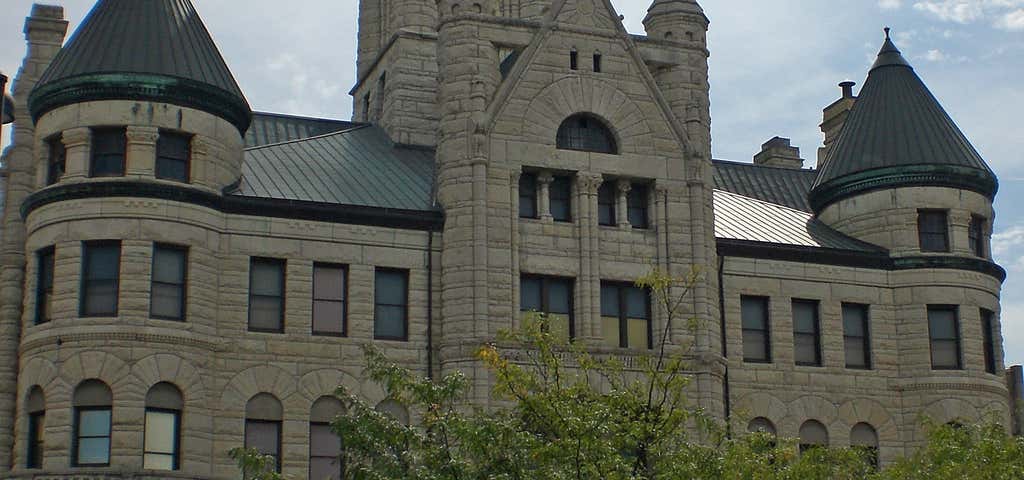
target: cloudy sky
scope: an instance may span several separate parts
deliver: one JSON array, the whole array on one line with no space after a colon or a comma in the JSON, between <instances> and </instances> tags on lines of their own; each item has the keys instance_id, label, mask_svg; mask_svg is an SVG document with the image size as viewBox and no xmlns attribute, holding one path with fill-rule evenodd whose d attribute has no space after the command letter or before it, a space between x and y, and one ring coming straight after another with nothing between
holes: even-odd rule
<instances>
[{"instance_id":1,"label":"cloudy sky","mask_svg":"<svg viewBox=\"0 0 1024 480\"><path fill-rule=\"evenodd\" d=\"M999 261L1011 274L1004 287L1003 320L1008 364L1024 362L1024 210L1010 207L1024 198L1024 135L1018 125L1024 103L1024 0L861 0L844 2L815 0L704 0L703 5L712 22L710 36L714 147L715 158L749 161L762 142L776 135L791 137L812 166L821 138L818 128L822 108L839 97L837 83L847 78L862 83L882 41L882 27L892 26L897 45L1000 177L1001 188L993 249ZM347 92L354 82L357 0L290 0L284 9L282 0L193 0L253 107L258 110L349 119L352 105ZM0 18L0 70L14 76L24 51L22 24L32 0L2 0L4 13ZM631 32L643 33L642 20L650 0L612 0ZM90 0L48 0L63 4L74 29L94 2Z\"/></svg>"}]
</instances>

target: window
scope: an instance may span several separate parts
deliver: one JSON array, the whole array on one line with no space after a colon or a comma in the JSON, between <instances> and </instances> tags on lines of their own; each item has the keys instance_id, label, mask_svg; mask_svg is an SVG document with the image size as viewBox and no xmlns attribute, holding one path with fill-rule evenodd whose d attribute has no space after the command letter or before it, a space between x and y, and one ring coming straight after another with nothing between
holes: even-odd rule
<instances>
[{"instance_id":1,"label":"window","mask_svg":"<svg viewBox=\"0 0 1024 480\"><path fill-rule=\"evenodd\" d=\"M818 313L818 301L792 300L793 319L794 351L796 365L813 366L821 366L820 327Z\"/></svg>"},{"instance_id":2,"label":"window","mask_svg":"<svg viewBox=\"0 0 1024 480\"><path fill-rule=\"evenodd\" d=\"M812 448L821 447L827 447L829 443L828 434L827 430L822 423L816 420L808 420L800 427L799 434L799 449L802 454Z\"/></svg>"},{"instance_id":3,"label":"window","mask_svg":"<svg viewBox=\"0 0 1024 480\"><path fill-rule=\"evenodd\" d=\"M650 295L646 289L636 287L630 284L610 283L601 283L601 305L602 329L605 345L613 347L640 349L650 349L653 345L653 334L651 330L650 313Z\"/></svg>"},{"instance_id":4,"label":"window","mask_svg":"<svg viewBox=\"0 0 1024 480\"><path fill-rule=\"evenodd\" d=\"M55 247L48 247L37 252L37 274L35 324L42 324L52 320L53 295L55 260Z\"/></svg>"},{"instance_id":5,"label":"window","mask_svg":"<svg viewBox=\"0 0 1024 480\"><path fill-rule=\"evenodd\" d=\"M536 174L523 172L520 176L519 181L519 214L520 218L538 218L537 192L537 178Z\"/></svg>"},{"instance_id":6,"label":"window","mask_svg":"<svg viewBox=\"0 0 1024 480\"><path fill-rule=\"evenodd\" d=\"M550 213L555 221L564 222L572 222L571 203L571 178L564 176L555 176L549 187L550 207Z\"/></svg>"},{"instance_id":7,"label":"window","mask_svg":"<svg viewBox=\"0 0 1024 480\"><path fill-rule=\"evenodd\" d=\"M60 181L66 170L66 148L63 143L61 135L57 135L47 141L48 150L47 175L46 186L52 185Z\"/></svg>"},{"instance_id":8,"label":"window","mask_svg":"<svg viewBox=\"0 0 1024 480\"><path fill-rule=\"evenodd\" d=\"M72 465L77 467L86 466L109 466L110 462L111 434L111 415L112 395L108 386L99 380L86 380L79 385L74 392L73 401L74 413L72 456Z\"/></svg>"},{"instance_id":9,"label":"window","mask_svg":"<svg viewBox=\"0 0 1024 480\"><path fill-rule=\"evenodd\" d=\"M596 73L600 73L602 70L602 54L593 54L593 71Z\"/></svg>"},{"instance_id":10,"label":"window","mask_svg":"<svg viewBox=\"0 0 1024 480\"><path fill-rule=\"evenodd\" d=\"M938 210L920 210L918 218L919 237L921 250L925 252L949 252L948 225L948 215L946 211Z\"/></svg>"},{"instance_id":11,"label":"window","mask_svg":"<svg viewBox=\"0 0 1024 480\"><path fill-rule=\"evenodd\" d=\"M570 69L573 70L578 70L578 60L579 56L577 51L574 50L570 52Z\"/></svg>"},{"instance_id":12,"label":"window","mask_svg":"<svg viewBox=\"0 0 1024 480\"><path fill-rule=\"evenodd\" d=\"M956 306L928 306L928 316L932 366L935 370L957 370L962 368L961 359L960 331L959 327L958 310Z\"/></svg>"},{"instance_id":13,"label":"window","mask_svg":"<svg viewBox=\"0 0 1024 480\"><path fill-rule=\"evenodd\" d=\"M758 417L751 420L748 424L748 432L753 433L759 433L757 432L766 433L775 436L776 434L776 429L773 423L765 417Z\"/></svg>"},{"instance_id":14,"label":"window","mask_svg":"<svg viewBox=\"0 0 1024 480\"><path fill-rule=\"evenodd\" d=\"M520 306L525 318L529 318L531 312L539 312L547 315L549 331L558 338L568 340L574 337L575 331L573 323L573 280L564 278L533 276L524 275L521 279L520 294Z\"/></svg>"},{"instance_id":15,"label":"window","mask_svg":"<svg viewBox=\"0 0 1024 480\"><path fill-rule=\"evenodd\" d=\"M617 146L614 137L608 127L597 117L587 114L579 114L570 117L561 124L557 133L556 143L558 149L572 150L613 154L617 153Z\"/></svg>"},{"instance_id":16,"label":"window","mask_svg":"<svg viewBox=\"0 0 1024 480\"><path fill-rule=\"evenodd\" d=\"M92 147L89 177L113 177L124 176L125 172L126 146L126 130L122 128L115 128L111 129L93 129L92 134Z\"/></svg>"},{"instance_id":17,"label":"window","mask_svg":"<svg viewBox=\"0 0 1024 480\"><path fill-rule=\"evenodd\" d=\"M155 178L185 182L189 182L190 174L191 144L192 139L191 135L166 131L160 131L156 147L157 153L155 168Z\"/></svg>"},{"instance_id":18,"label":"window","mask_svg":"<svg viewBox=\"0 0 1024 480\"><path fill-rule=\"evenodd\" d=\"M42 468L43 455L45 446L45 398L42 389L38 386L33 386L26 399L25 410L28 416L27 437L26 468L33 469L37 469Z\"/></svg>"},{"instance_id":19,"label":"window","mask_svg":"<svg viewBox=\"0 0 1024 480\"><path fill-rule=\"evenodd\" d=\"M877 432L872 426L866 423L858 423L851 429L851 446L865 451L871 464L877 469L879 465L879 458L878 454L879 446Z\"/></svg>"},{"instance_id":20,"label":"window","mask_svg":"<svg viewBox=\"0 0 1024 480\"><path fill-rule=\"evenodd\" d=\"M97 242L83 242L83 261L82 282L80 304L80 316L84 317L107 316L116 316L118 311L119 276L120 258L120 241L99 241Z\"/></svg>"},{"instance_id":21,"label":"window","mask_svg":"<svg viewBox=\"0 0 1024 480\"><path fill-rule=\"evenodd\" d=\"M244 445L246 449L256 449L260 454L271 457L275 460L273 468L276 472L281 473L281 449L283 408L279 400L269 393L260 393L250 399L246 406ZM244 472L245 478L251 478L250 472Z\"/></svg>"},{"instance_id":22,"label":"window","mask_svg":"<svg viewBox=\"0 0 1024 480\"><path fill-rule=\"evenodd\" d=\"M346 336L347 332L347 266L316 263L313 268L313 311L312 332L316 335Z\"/></svg>"},{"instance_id":23,"label":"window","mask_svg":"<svg viewBox=\"0 0 1024 480\"><path fill-rule=\"evenodd\" d=\"M615 226L617 222L616 212L617 192L616 182L612 181L605 181L600 186L597 193L598 199L598 214L599 224L605 226Z\"/></svg>"},{"instance_id":24,"label":"window","mask_svg":"<svg viewBox=\"0 0 1024 480\"><path fill-rule=\"evenodd\" d=\"M972 215L969 227L969 241L971 250L974 255L981 258L986 258L986 251L985 232L987 224L987 220L983 217L976 215Z\"/></svg>"},{"instance_id":25,"label":"window","mask_svg":"<svg viewBox=\"0 0 1024 480\"><path fill-rule=\"evenodd\" d=\"M869 322L869 309L868 305L852 304L843 304L842 307L845 360L846 368L857 369L871 369L870 337Z\"/></svg>"},{"instance_id":26,"label":"window","mask_svg":"<svg viewBox=\"0 0 1024 480\"><path fill-rule=\"evenodd\" d=\"M331 421L343 412L343 404L335 397L322 397L315 402L311 410L310 425L309 456L309 480L336 480L341 478L341 462L340 457L342 446L341 438L331 430Z\"/></svg>"},{"instance_id":27,"label":"window","mask_svg":"<svg viewBox=\"0 0 1024 480\"><path fill-rule=\"evenodd\" d=\"M408 337L408 271L378 268L375 275L375 290L374 335L376 339L406 341Z\"/></svg>"},{"instance_id":28,"label":"window","mask_svg":"<svg viewBox=\"0 0 1024 480\"><path fill-rule=\"evenodd\" d=\"M741 296L741 305L744 362L771 363L771 356L768 301L767 297Z\"/></svg>"},{"instance_id":29,"label":"window","mask_svg":"<svg viewBox=\"0 0 1024 480\"><path fill-rule=\"evenodd\" d=\"M154 248L151 281L151 303L150 314L152 318L180 321L185 320L186 302L186 286L188 255L187 247L160 244L156 244Z\"/></svg>"},{"instance_id":30,"label":"window","mask_svg":"<svg viewBox=\"0 0 1024 480\"><path fill-rule=\"evenodd\" d=\"M985 369L987 373L993 374L997 374L996 349L995 340L996 334L994 322L994 312L982 308L980 312L982 324L983 342Z\"/></svg>"},{"instance_id":31,"label":"window","mask_svg":"<svg viewBox=\"0 0 1024 480\"><path fill-rule=\"evenodd\" d=\"M162 382L153 386L146 395L144 449L144 469L173 471L180 469L180 441L181 419L183 404L182 394L177 387L169 383Z\"/></svg>"},{"instance_id":32,"label":"window","mask_svg":"<svg viewBox=\"0 0 1024 480\"><path fill-rule=\"evenodd\" d=\"M250 269L249 331L279 333L284 332L284 308L285 296L284 292L285 272L285 261L280 259L252 258Z\"/></svg>"},{"instance_id":33,"label":"window","mask_svg":"<svg viewBox=\"0 0 1024 480\"><path fill-rule=\"evenodd\" d=\"M628 220L632 227L638 229L644 229L648 228L648 190L647 185L633 184L627 196Z\"/></svg>"}]
</instances>

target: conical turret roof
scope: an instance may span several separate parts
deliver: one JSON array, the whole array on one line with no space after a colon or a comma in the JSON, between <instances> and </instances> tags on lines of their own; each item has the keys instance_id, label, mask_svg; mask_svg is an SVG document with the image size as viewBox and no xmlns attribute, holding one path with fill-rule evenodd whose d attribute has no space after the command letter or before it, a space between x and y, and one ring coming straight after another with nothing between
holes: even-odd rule
<instances>
[{"instance_id":1,"label":"conical turret roof","mask_svg":"<svg viewBox=\"0 0 1024 480\"><path fill-rule=\"evenodd\" d=\"M839 137L827 155L810 195L811 205L819 212L826 206L839 200L868 191L905 186L944 186L974 191L993 198L998 188L996 176L926 86L889 37L887 28L886 40L851 111Z\"/></svg>"},{"instance_id":2,"label":"conical turret roof","mask_svg":"<svg viewBox=\"0 0 1024 480\"><path fill-rule=\"evenodd\" d=\"M250 123L251 111L243 94L190 0L99 0L64 48L60 51L42 77L30 97L30 110L36 119L54 108L83 101L124 99L160 101L200 109L231 121L243 134Z\"/></svg>"}]
</instances>

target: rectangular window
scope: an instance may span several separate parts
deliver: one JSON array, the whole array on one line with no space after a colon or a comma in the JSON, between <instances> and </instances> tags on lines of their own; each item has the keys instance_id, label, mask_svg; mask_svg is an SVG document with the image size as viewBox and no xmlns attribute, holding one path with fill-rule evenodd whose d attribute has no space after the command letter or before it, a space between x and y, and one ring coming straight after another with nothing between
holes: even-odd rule
<instances>
[{"instance_id":1,"label":"rectangular window","mask_svg":"<svg viewBox=\"0 0 1024 480\"><path fill-rule=\"evenodd\" d=\"M519 214L520 218L538 218L537 197L537 176L532 173L521 173L519 180Z\"/></svg>"},{"instance_id":2,"label":"rectangular window","mask_svg":"<svg viewBox=\"0 0 1024 480\"><path fill-rule=\"evenodd\" d=\"M192 136L168 131L160 131L156 147L157 153L155 168L155 178L185 182L189 182L190 172L191 146Z\"/></svg>"},{"instance_id":3,"label":"rectangular window","mask_svg":"<svg viewBox=\"0 0 1024 480\"><path fill-rule=\"evenodd\" d=\"M310 423L310 437L309 480L339 480L341 475L340 454L342 446L340 437L333 432L329 423Z\"/></svg>"},{"instance_id":4,"label":"rectangular window","mask_svg":"<svg viewBox=\"0 0 1024 480\"><path fill-rule=\"evenodd\" d=\"M313 313L312 330L314 335L322 335L345 336L347 332L347 267L338 265L315 263L313 271Z\"/></svg>"},{"instance_id":5,"label":"rectangular window","mask_svg":"<svg viewBox=\"0 0 1024 480\"><path fill-rule=\"evenodd\" d=\"M90 177L113 177L124 176L125 170L127 140L126 135L126 129L122 128L93 129L92 134L91 161L89 173Z\"/></svg>"},{"instance_id":6,"label":"rectangular window","mask_svg":"<svg viewBox=\"0 0 1024 480\"><path fill-rule=\"evenodd\" d=\"M962 369L960 332L958 314L958 308L954 306L938 305L940 306L930 305L927 310L928 316L932 366L936 370L957 370Z\"/></svg>"},{"instance_id":7,"label":"rectangular window","mask_svg":"<svg viewBox=\"0 0 1024 480\"><path fill-rule=\"evenodd\" d=\"M116 316L118 312L119 274L121 245L119 241L94 241L83 243L82 280L80 298L80 316L85 317L110 316Z\"/></svg>"},{"instance_id":8,"label":"rectangular window","mask_svg":"<svg viewBox=\"0 0 1024 480\"><path fill-rule=\"evenodd\" d=\"M246 449L256 449L261 455L274 457L275 471L281 473L281 427L282 423L278 421L254 420L247 419L245 425L245 436L244 445ZM251 478L247 473L245 478Z\"/></svg>"},{"instance_id":9,"label":"rectangular window","mask_svg":"<svg viewBox=\"0 0 1024 480\"><path fill-rule=\"evenodd\" d=\"M615 226L617 223L616 213L617 193L616 183L613 181L607 181L602 183L598 190L598 210L599 224L606 226Z\"/></svg>"},{"instance_id":10,"label":"rectangular window","mask_svg":"<svg viewBox=\"0 0 1024 480\"><path fill-rule=\"evenodd\" d=\"M865 305L843 303L842 310L844 333L844 344L846 368L855 369L871 369L870 337L869 320L869 307Z\"/></svg>"},{"instance_id":11,"label":"rectangular window","mask_svg":"<svg viewBox=\"0 0 1024 480\"><path fill-rule=\"evenodd\" d=\"M48 247L37 252L37 278L35 322L37 325L52 321L53 292L55 261L55 247Z\"/></svg>"},{"instance_id":12,"label":"rectangular window","mask_svg":"<svg viewBox=\"0 0 1024 480\"><path fill-rule=\"evenodd\" d=\"M601 306L602 330L605 346L638 349L653 349L653 333L651 329L650 312L650 295L648 290L627 284L605 282L601 286Z\"/></svg>"},{"instance_id":13,"label":"rectangular window","mask_svg":"<svg viewBox=\"0 0 1024 480\"><path fill-rule=\"evenodd\" d=\"M810 300L793 300L792 304L795 359L796 365L813 366L822 366L820 333L819 310L819 302Z\"/></svg>"},{"instance_id":14,"label":"rectangular window","mask_svg":"<svg viewBox=\"0 0 1024 480\"><path fill-rule=\"evenodd\" d=\"M600 73L602 70L602 54L593 54L593 71L596 73Z\"/></svg>"},{"instance_id":15,"label":"rectangular window","mask_svg":"<svg viewBox=\"0 0 1024 480\"><path fill-rule=\"evenodd\" d=\"M152 318L179 321L184 321L186 312L186 289L188 254L187 248L173 245L155 244L153 252L151 283L151 308L150 314Z\"/></svg>"},{"instance_id":16,"label":"rectangular window","mask_svg":"<svg viewBox=\"0 0 1024 480\"><path fill-rule=\"evenodd\" d=\"M60 135L58 135L47 141L48 149L47 181L46 185L52 185L60 181L66 170L66 148Z\"/></svg>"},{"instance_id":17,"label":"rectangular window","mask_svg":"<svg viewBox=\"0 0 1024 480\"><path fill-rule=\"evenodd\" d=\"M577 51L571 51L570 54L570 69L573 70L578 70L578 60L579 56Z\"/></svg>"},{"instance_id":18,"label":"rectangular window","mask_svg":"<svg viewBox=\"0 0 1024 480\"><path fill-rule=\"evenodd\" d=\"M376 339L408 341L408 285L409 273L405 270L400 270L377 268L375 276L375 288L374 335Z\"/></svg>"},{"instance_id":19,"label":"rectangular window","mask_svg":"<svg viewBox=\"0 0 1024 480\"><path fill-rule=\"evenodd\" d=\"M987 220L983 217L976 215L972 215L969 227L969 241L971 250L974 255L981 258L986 258L986 251L985 232L987 224Z\"/></svg>"},{"instance_id":20,"label":"rectangular window","mask_svg":"<svg viewBox=\"0 0 1024 480\"><path fill-rule=\"evenodd\" d=\"M640 229L644 229L648 228L648 190L647 185L633 184L627 196L628 215L628 219L633 228Z\"/></svg>"},{"instance_id":21,"label":"rectangular window","mask_svg":"<svg viewBox=\"0 0 1024 480\"><path fill-rule=\"evenodd\" d=\"M45 443L44 441L45 435L45 412L36 412L30 414L28 418L28 448L26 462L26 468L33 469L37 469L42 468L43 455Z\"/></svg>"},{"instance_id":22,"label":"rectangular window","mask_svg":"<svg viewBox=\"0 0 1024 480\"><path fill-rule=\"evenodd\" d=\"M743 343L744 361L750 363L771 363L771 357L769 307L769 301L767 297L741 296L741 308Z\"/></svg>"},{"instance_id":23,"label":"rectangular window","mask_svg":"<svg viewBox=\"0 0 1024 480\"><path fill-rule=\"evenodd\" d=\"M180 412L171 410L147 409L145 413L144 458L144 469L172 471L179 469L179 458L180 444L179 440L180 422Z\"/></svg>"},{"instance_id":24,"label":"rectangular window","mask_svg":"<svg viewBox=\"0 0 1024 480\"><path fill-rule=\"evenodd\" d=\"M987 373L993 374L997 374L996 349L996 345L995 341L996 335L994 317L994 312L985 309L981 309L981 314L983 341L985 369Z\"/></svg>"},{"instance_id":25,"label":"rectangular window","mask_svg":"<svg viewBox=\"0 0 1024 480\"><path fill-rule=\"evenodd\" d=\"M285 261L280 259L252 258L250 268L250 290L248 327L250 331L257 332L280 333L284 332L285 290Z\"/></svg>"},{"instance_id":26,"label":"rectangular window","mask_svg":"<svg viewBox=\"0 0 1024 480\"><path fill-rule=\"evenodd\" d=\"M551 183L549 188L550 206L550 212L554 220L560 222L572 222L571 206L572 182L570 177L564 176L555 176Z\"/></svg>"},{"instance_id":27,"label":"rectangular window","mask_svg":"<svg viewBox=\"0 0 1024 480\"><path fill-rule=\"evenodd\" d=\"M110 462L111 434L111 409L107 407L80 407L75 409L75 414L73 456L73 466L108 466Z\"/></svg>"},{"instance_id":28,"label":"rectangular window","mask_svg":"<svg viewBox=\"0 0 1024 480\"><path fill-rule=\"evenodd\" d=\"M575 332L573 317L573 279L524 275L521 278L520 297L520 305L525 319L532 311L547 314L550 332L562 340L568 340L574 338Z\"/></svg>"},{"instance_id":29,"label":"rectangular window","mask_svg":"<svg viewBox=\"0 0 1024 480\"><path fill-rule=\"evenodd\" d=\"M925 252L949 252L948 223L948 213L943 210L920 210L918 218L919 238L921 250Z\"/></svg>"}]
</instances>

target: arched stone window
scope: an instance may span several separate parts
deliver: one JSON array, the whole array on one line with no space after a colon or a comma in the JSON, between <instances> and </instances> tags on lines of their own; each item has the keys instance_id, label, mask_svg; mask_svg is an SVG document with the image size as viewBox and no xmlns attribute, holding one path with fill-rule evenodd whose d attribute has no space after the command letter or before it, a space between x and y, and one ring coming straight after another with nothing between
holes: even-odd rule
<instances>
[{"instance_id":1,"label":"arched stone window","mask_svg":"<svg viewBox=\"0 0 1024 480\"><path fill-rule=\"evenodd\" d=\"M375 408L378 412L385 413L393 418L403 425L410 425L410 418L408 410L401 404L394 400L389 399L381 402Z\"/></svg>"},{"instance_id":2,"label":"arched stone window","mask_svg":"<svg viewBox=\"0 0 1024 480\"><path fill-rule=\"evenodd\" d=\"M341 438L331 430L331 421L345 410L341 401L334 397L324 396L317 400L311 408L310 421L309 480L335 480L340 478L341 470L340 456L342 444Z\"/></svg>"},{"instance_id":3,"label":"arched stone window","mask_svg":"<svg viewBox=\"0 0 1024 480\"><path fill-rule=\"evenodd\" d=\"M557 148L561 149L613 154L618 153L617 143L613 134L602 120L591 114L578 114L565 119L558 130L556 140Z\"/></svg>"},{"instance_id":4,"label":"arched stone window","mask_svg":"<svg viewBox=\"0 0 1024 480\"><path fill-rule=\"evenodd\" d=\"M180 436L183 401L182 392L174 385L164 381L153 386L146 395L144 449L144 468L152 470L178 470L180 466Z\"/></svg>"},{"instance_id":5,"label":"arched stone window","mask_svg":"<svg viewBox=\"0 0 1024 480\"><path fill-rule=\"evenodd\" d=\"M870 425L866 423L858 423L851 429L851 446L864 449L868 452L869 458L873 465L877 468L879 464L879 455L878 457L879 445L878 436L876 430Z\"/></svg>"},{"instance_id":6,"label":"arched stone window","mask_svg":"<svg viewBox=\"0 0 1024 480\"><path fill-rule=\"evenodd\" d=\"M823 424L816 420L808 420L800 427L799 434L799 443L800 452L802 453L812 448L819 447L827 447L829 443L828 433L826 428Z\"/></svg>"},{"instance_id":7,"label":"arched stone window","mask_svg":"<svg viewBox=\"0 0 1024 480\"><path fill-rule=\"evenodd\" d=\"M44 441L45 415L45 397L42 389L38 386L33 386L26 397L25 410L27 417L27 436L26 443L27 447L26 456L26 468L33 469L42 468L42 462L45 443Z\"/></svg>"},{"instance_id":8,"label":"arched stone window","mask_svg":"<svg viewBox=\"0 0 1024 480\"><path fill-rule=\"evenodd\" d=\"M752 433L762 432L775 436L776 434L776 429L773 423L765 417L758 417L751 420L748 424L748 431Z\"/></svg>"},{"instance_id":9,"label":"arched stone window","mask_svg":"<svg viewBox=\"0 0 1024 480\"><path fill-rule=\"evenodd\" d=\"M245 430L245 449L255 449L264 455L274 457L274 467L277 472L281 472L281 448L283 409L281 402L271 394L265 393L260 393L251 398L246 405Z\"/></svg>"},{"instance_id":10,"label":"arched stone window","mask_svg":"<svg viewBox=\"0 0 1024 480\"><path fill-rule=\"evenodd\" d=\"M72 465L76 467L87 466L110 466L112 403L112 392L106 384L99 380L91 379L82 382L75 390L73 397L73 424Z\"/></svg>"}]
</instances>

